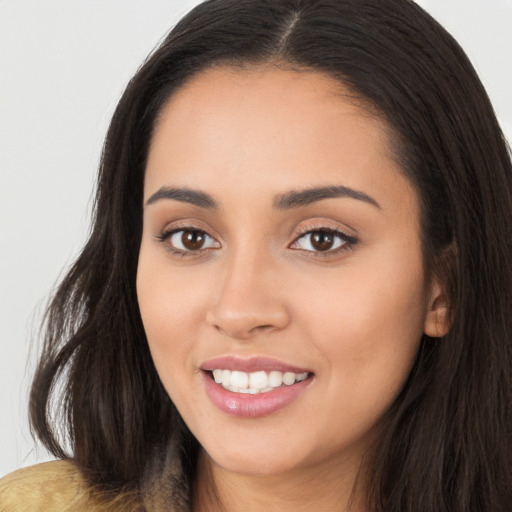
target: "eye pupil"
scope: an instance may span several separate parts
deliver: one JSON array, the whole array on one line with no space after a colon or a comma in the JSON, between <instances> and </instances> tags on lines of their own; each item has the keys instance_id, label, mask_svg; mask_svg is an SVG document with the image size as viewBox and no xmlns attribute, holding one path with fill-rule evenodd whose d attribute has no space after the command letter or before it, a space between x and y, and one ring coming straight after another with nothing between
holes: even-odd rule
<instances>
[{"instance_id":1,"label":"eye pupil","mask_svg":"<svg viewBox=\"0 0 512 512\"><path fill-rule=\"evenodd\" d=\"M183 246L189 250L197 250L201 248L205 241L205 237L203 233L199 231L184 231L182 235L181 240Z\"/></svg>"},{"instance_id":2,"label":"eye pupil","mask_svg":"<svg viewBox=\"0 0 512 512\"><path fill-rule=\"evenodd\" d=\"M334 241L334 237L331 233L319 231L319 232L312 233L311 238L311 243L314 248L319 251L325 251L330 249L333 245Z\"/></svg>"}]
</instances>

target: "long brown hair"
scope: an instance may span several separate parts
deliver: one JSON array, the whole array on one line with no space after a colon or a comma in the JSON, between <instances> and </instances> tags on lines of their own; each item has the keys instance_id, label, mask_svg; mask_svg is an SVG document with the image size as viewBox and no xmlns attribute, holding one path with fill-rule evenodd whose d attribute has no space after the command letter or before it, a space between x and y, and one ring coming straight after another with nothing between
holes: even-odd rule
<instances>
[{"instance_id":1,"label":"long brown hair","mask_svg":"<svg viewBox=\"0 0 512 512\"><path fill-rule=\"evenodd\" d=\"M176 506L188 507L194 477L198 446L160 383L150 355L137 304L135 282L141 231L144 169L153 127L163 103L193 75L218 64L244 65L271 63L324 72L340 81L386 120L394 135L395 155L420 196L423 254L427 274L440 273L447 283L453 323L449 334L440 340L425 337L406 385L387 416L381 437L369 456L368 491L370 510L392 512L504 512L512 510L511 378L512 370L512 169L509 151L484 89L464 52L450 35L424 11L410 0L210 0L193 9L171 32L130 81L114 115L105 142L99 174L93 228L87 244L59 288L47 310L44 351L32 386L30 409L33 431L56 457L72 457L92 485L115 494L130 489L144 495L147 503L166 487Z\"/></svg>"}]
</instances>

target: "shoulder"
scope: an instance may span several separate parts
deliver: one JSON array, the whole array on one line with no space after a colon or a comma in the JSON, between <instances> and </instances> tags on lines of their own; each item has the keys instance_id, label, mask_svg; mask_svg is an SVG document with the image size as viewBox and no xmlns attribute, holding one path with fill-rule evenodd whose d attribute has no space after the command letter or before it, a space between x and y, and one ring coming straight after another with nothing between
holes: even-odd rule
<instances>
[{"instance_id":1,"label":"shoulder","mask_svg":"<svg viewBox=\"0 0 512 512\"><path fill-rule=\"evenodd\" d=\"M62 460L39 464L18 470L0 479L0 511L5 512L21 512L29 510L33 512L79 512L83 510L90 510L91 503L86 484L79 471L72 462Z\"/></svg>"}]
</instances>

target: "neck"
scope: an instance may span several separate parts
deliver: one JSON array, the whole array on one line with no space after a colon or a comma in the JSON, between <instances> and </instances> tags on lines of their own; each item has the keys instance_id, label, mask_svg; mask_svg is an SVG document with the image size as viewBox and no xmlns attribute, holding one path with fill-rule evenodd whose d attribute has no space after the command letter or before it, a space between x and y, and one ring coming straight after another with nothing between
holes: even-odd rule
<instances>
[{"instance_id":1,"label":"neck","mask_svg":"<svg viewBox=\"0 0 512 512\"><path fill-rule=\"evenodd\" d=\"M325 464L321 467L313 466L280 474L270 475L256 475L235 473L219 466L202 450L199 458L196 484L195 488L193 512L255 512L270 510L274 512L309 512L313 510L334 510L342 512L365 512L362 478L357 479L357 465L350 464L350 469L344 470L333 462Z\"/></svg>"}]
</instances>

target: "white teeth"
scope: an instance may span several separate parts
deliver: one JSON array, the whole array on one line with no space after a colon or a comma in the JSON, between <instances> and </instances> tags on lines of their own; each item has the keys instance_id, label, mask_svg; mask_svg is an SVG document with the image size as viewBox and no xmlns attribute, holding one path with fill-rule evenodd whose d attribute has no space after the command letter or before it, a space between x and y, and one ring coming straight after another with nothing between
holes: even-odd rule
<instances>
[{"instance_id":1,"label":"white teeth","mask_svg":"<svg viewBox=\"0 0 512 512\"><path fill-rule=\"evenodd\" d=\"M277 387L281 386L283 378L283 376L282 372L276 371L271 371L269 375L268 382L269 386L273 387Z\"/></svg>"},{"instance_id":2,"label":"white teeth","mask_svg":"<svg viewBox=\"0 0 512 512\"><path fill-rule=\"evenodd\" d=\"M266 372L262 371L251 373L249 375L249 387L256 389L262 389L268 387L268 378Z\"/></svg>"},{"instance_id":3,"label":"white teeth","mask_svg":"<svg viewBox=\"0 0 512 512\"><path fill-rule=\"evenodd\" d=\"M283 375L283 383L286 385L291 385L295 383L295 376L297 375L291 372L285 372Z\"/></svg>"},{"instance_id":4,"label":"white teeth","mask_svg":"<svg viewBox=\"0 0 512 512\"><path fill-rule=\"evenodd\" d=\"M216 383L221 384L224 388L236 393L252 394L265 393L282 386L283 384L289 386L304 380L309 376L307 372L298 374L291 372L272 371L268 373L264 371L260 371L249 373L233 370L214 369L212 373Z\"/></svg>"},{"instance_id":5,"label":"white teeth","mask_svg":"<svg viewBox=\"0 0 512 512\"><path fill-rule=\"evenodd\" d=\"M247 388L249 383L249 376L247 373L239 371L232 371L231 374L231 386L233 386L239 388Z\"/></svg>"}]
</instances>

